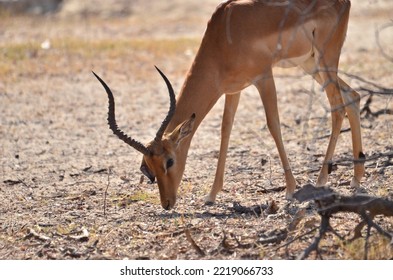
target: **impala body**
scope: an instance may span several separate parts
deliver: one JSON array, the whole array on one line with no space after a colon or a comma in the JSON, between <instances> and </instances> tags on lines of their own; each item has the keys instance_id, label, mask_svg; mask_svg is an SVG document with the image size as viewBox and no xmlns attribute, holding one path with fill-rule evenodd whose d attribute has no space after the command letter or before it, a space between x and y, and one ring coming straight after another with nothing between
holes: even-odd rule
<instances>
[{"instance_id":1,"label":"impala body","mask_svg":"<svg viewBox=\"0 0 393 280\"><path fill-rule=\"evenodd\" d=\"M268 127L275 141L285 174L286 184L286 197L290 200L296 187L296 182L291 170L282 141L275 86L272 71L273 66L288 67L299 66L316 80L325 90L331 107L332 130L325 158L317 182L319 186L327 184L328 166L331 161L344 116L348 115L352 134L354 163L354 175L351 185L357 187L364 173L364 155L362 151L359 110L360 96L337 76L340 53L346 35L350 6L350 2L345 0L308 0L270 1L237 0L224 2L217 7L208 24L198 52L186 78L180 93L175 101L172 87L164 74L160 72L168 87L171 100L171 107L167 116L153 141L144 145L118 130L114 116L114 100L109 88L100 78L109 96L109 123L111 128L120 138L143 154L141 170L151 181L157 180L160 192L161 204L167 210L175 205L177 191L181 181L191 140L200 123L221 96L225 94L225 104L222 124L220 152L214 182L210 193L206 198L206 203L214 203L217 193L223 188L225 163L230 135L239 100L241 90L251 85L258 89L265 109Z\"/></svg>"}]
</instances>

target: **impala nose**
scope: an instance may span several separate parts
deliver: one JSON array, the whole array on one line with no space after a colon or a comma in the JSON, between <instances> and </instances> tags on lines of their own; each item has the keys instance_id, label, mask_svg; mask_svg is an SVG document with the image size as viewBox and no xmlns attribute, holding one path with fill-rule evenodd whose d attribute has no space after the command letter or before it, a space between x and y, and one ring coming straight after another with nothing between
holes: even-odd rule
<instances>
[{"instance_id":1,"label":"impala nose","mask_svg":"<svg viewBox=\"0 0 393 280\"><path fill-rule=\"evenodd\" d=\"M173 208L176 202L175 200L167 200L161 203L163 208L166 210L169 210Z\"/></svg>"}]
</instances>

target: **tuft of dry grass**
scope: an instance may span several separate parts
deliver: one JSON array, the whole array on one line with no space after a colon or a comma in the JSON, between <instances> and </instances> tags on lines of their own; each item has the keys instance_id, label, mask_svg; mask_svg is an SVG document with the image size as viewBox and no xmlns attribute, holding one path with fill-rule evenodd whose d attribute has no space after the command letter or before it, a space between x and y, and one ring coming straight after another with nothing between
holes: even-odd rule
<instances>
[{"instance_id":1,"label":"tuft of dry grass","mask_svg":"<svg viewBox=\"0 0 393 280\"><path fill-rule=\"evenodd\" d=\"M393 249L391 245L389 240L385 237L376 234L370 237L368 246L367 259L374 260L387 259L391 259L393 255ZM341 243L340 247L343 252L343 258L353 260L360 260L364 259L365 253L365 238L360 238L356 240L347 244Z\"/></svg>"}]
</instances>

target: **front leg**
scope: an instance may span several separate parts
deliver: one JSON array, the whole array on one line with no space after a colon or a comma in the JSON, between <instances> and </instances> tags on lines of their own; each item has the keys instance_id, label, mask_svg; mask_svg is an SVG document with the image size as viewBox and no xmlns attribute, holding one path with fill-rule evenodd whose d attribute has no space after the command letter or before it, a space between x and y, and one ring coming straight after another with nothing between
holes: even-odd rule
<instances>
[{"instance_id":1,"label":"front leg","mask_svg":"<svg viewBox=\"0 0 393 280\"><path fill-rule=\"evenodd\" d=\"M236 113L240 97L240 92L225 96L225 104L221 130L221 140L219 156L215 177L213 185L209 195L206 196L205 201L206 204L213 204L215 201L217 193L222 190L223 184L226 159L230 136L233 125L235 114Z\"/></svg>"}]
</instances>

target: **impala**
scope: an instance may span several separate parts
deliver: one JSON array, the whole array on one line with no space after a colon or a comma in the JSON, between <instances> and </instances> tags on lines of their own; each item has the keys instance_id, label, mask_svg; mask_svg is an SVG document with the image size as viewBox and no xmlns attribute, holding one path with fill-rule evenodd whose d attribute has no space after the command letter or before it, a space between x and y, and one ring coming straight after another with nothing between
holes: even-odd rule
<instances>
[{"instance_id":1,"label":"impala","mask_svg":"<svg viewBox=\"0 0 393 280\"><path fill-rule=\"evenodd\" d=\"M181 181L191 140L199 125L219 98L225 93L225 103L221 131L221 142L218 163L212 188L205 200L207 204L214 203L217 193L223 188L225 163L231 130L241 91L250 85L254 85L258 90L265 109L268 128L276 144L283 168L286 182L286 198L291 199L297 184L290 167L282 140L275 85L272 73L273 66L287 67L299 66L316 80L325 89L331 108L332 130L323 164L317 182L318 187L327 184L329 168L345 114L347 114L351 128L354 162L354 176L350 185L357 188L364 173L364 156L362 149L359 109L360 96L337 75L340 54L346 34L351 1L343 0L280 0L276 1L262 0L230 0L219 5L209 21L199 49L176 101L171 84L162 72L157 69L165 81L170 95L170 109L153 141L145 145L119 130L115 118L115 106L112 92L102 79L95 75L104 87L109 97L109 107L108 120L110 128L119 138L143 154L141 170L153 183L157 179L162 207L167 210L175 206L177 191Z\"/></svg>"}]
</instances>

